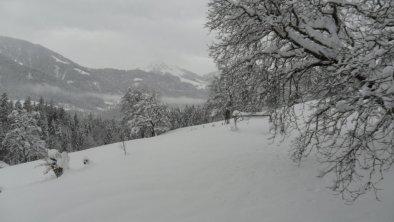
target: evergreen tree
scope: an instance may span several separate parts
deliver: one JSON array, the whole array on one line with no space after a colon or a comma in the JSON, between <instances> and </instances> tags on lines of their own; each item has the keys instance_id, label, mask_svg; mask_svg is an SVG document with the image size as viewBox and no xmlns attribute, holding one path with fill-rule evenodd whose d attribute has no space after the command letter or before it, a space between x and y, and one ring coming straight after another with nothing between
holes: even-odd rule
<instances>
[{"instance_id":1,"label":"evergreen tree","mask_svg":"<svg viewBox=\"0 0 394 222\"><path fill-rule=\"evenodd\" d=\"M23 105L23 110L24 108L27 112L31 112L33 109L30 95L24 102Z\"/></svg>"},{"instance_id":2,"label":"evergreen tree","mask_svg":"<svg viewBox=\"0 0 394 222\"><path fill-rule=\"evenodd\" d=\"M41 113L43 113L45 109L45 102L43 97L41 96L39 99L39 101L35 108L36 108L35 110Z\"/></svg>"},{"instance_id":3,"label":"evergreen tree","mask_svg":"<svg viewBox=\"0 0 394 222\"><path fill-rule=\"evenodd\" d=\"M10 102L6 93L5 93L1 95L0 100L0 161L5 161L5 156L9 155L8 154L8 150L5 149L2 144L3 141L7 132L8 132L10 125L8 121L8 115L11 113L12 109L12 105L11 100Z\"/></svg>"},{"instance_id":4,"label":"evergreen tree","mask_svg":"<svg viewBox=\"0 0 394 222\"><path fill-rule=\"evenodd\" d=\"M14 106L15 110L21 111L23 108L21 103L18 99L18 102L17 100Z\"/></svg>"},{"instance_id":5,"label":"evergreen tree","mask_svg":"<svg viewBox=\"0 0 394 222\"><path fill-rule=\"evenodd\" d=\"M13 114L13 119L21 118L25 118L26 113L30 114L35 113L35 118L36 124L41 130L40 135L40 139L45 142L46 146L54 150L71 152L111 143L122 141L130 138L123 135L130 135L129 129L123 128L118 120L105 121L91 114L79 117L75 112L73 115L67 112L62 108L56 107L52 101L48 105L41 96L37 104L31 103L31 98L27 98L22 106L21 102L16 102L15 107L16 113ZM12 160L13 164L27 161L23 158L16 158L15 151L11 156L10 150L12 137L8 138L7 146L3 146L3 141L8 133L13 132L14 138L16 134L11 127L11 120L7 117L11 114L13 107L6 94L3 94L0 98L0 160L7 162L12 158L19 160ZM29 161L35 157L28 157ZM29 112L23 108L30 110ZM147 132L152 132L148 130Z\"/></svg>"},{"instance_id":6,"label":"evergreen tree","mask_svg":"<svg viewBox=\"0 0 394 222\"><path fill-rule=\"evenodd\" d=\"M40 114L36 112L30 112L30 113L25 110L14 110L8 117L11 124L10 129L7 133L2 143L4 148L8 150L9 152L5 158L8 163L12 164L16 164L29 161L35 160L41 158L45 156L46 148L46 144L41 138L41 128L37 124L37 120Z\"/></svg>"},{"instance_id":7,"label":"evergreen tree","mask_svg":"<svg viewBox=\"0 0 394 222\"><path fill-rule=\"evenodd\" d=\"M7 94L5 93L3 93L0 98L0 124L1 122L3 127L6 122L7 122L7 118L10 113L11 113L12 109L11 102L10 102Z\"/></svg>"}]
</instances>

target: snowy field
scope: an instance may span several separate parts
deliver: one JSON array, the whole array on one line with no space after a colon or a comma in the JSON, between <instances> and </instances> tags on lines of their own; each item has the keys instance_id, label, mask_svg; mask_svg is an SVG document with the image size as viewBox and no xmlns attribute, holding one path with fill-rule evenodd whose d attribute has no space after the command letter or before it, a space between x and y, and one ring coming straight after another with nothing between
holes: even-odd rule
<instances>
[{"instance_id":1,"label":"snowy field","mask_svg":"<svg viewBox=\"0 0 394 222\"><path fill-rule=\"evenodd\" d=\"M76 222L156 221L183 222L193 221L198 222L239 222L243 221L286 222L346 222L394 222L394 173L386 174L385 180L380 184L380 202L376 201L372 192L362 196L353 205L347 205L339 196L335 196L327 187L331 185L331 178L317 178L319 165L312 156L299 167L289 160L290 138L282 143L269 141L267 118L256 119L240 122L238 131L231 131L230 126L217 123L180 129L155 138L136 140L127 142L127 157L123 154L120 143L77 152L71 154L70 170L57 180L53 175L43 175L38 161L0 169L0 185L3 190L0 194L0 222ZM91 160L91 164L85 167L81 161L86 157Z\"/></svg>"}]
</instances>

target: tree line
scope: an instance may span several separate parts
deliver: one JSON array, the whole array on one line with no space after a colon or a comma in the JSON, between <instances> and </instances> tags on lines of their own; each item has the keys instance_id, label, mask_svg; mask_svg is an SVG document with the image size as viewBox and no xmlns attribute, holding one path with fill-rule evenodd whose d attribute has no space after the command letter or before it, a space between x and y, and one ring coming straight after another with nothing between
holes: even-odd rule
<instances>
[{"instance_id":1,"label":"tree line","mask_svg":"<svg viewBox=\"0 0 394 222\"><path fill-rule=\"evenodd\" d=\"M30 96L22 102L18 101L14 102L9 99L7 94L3 93L0 98L0 160L12 165L40 159L47 156L47 149L70 152L77 151L122 141L155 136L174 129L206 123L213 118L204 106L187 106L183 107L169 106L160 102L157 93L143 88L130 88L121 101L122 119L105 120L94 114L78 114L57 106L52 101L48 102L41 97L38 102L32 102Z\"/></svg>"},{"instance_id":2,"label":"tree line","mask_svg":"<svg viewBox=\"0 0 394 222\"><path fill-rule=\"evenodd\" d=\"M64 151L69 152L81 150L104 144L108 144L120 141L119 133L121 129L120 125L114 120L104 120L91 114L85 116L75 113L67 112L64 108L55 106L53 102L47 102L41 97L37 103L33 103L29 97L22 103L19 101L14 102L9 99L5 92L0 98L0 157L2 161L11 164L16 164L39 159L45 156L46 149L55 149L62 153Z\"/></svg>"}]
</instances>

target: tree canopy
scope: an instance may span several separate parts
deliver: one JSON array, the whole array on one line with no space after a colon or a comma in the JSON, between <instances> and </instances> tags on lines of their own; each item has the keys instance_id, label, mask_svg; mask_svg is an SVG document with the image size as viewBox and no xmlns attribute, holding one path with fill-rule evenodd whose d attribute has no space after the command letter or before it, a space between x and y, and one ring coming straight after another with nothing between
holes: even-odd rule
<instances>
[{"instance_id":1,"label":"tree canopy","mask_svg":"<svg viewBox=\"0 0 394 222\"><path fill-rule=\"evenodd\" d=\"M281 131L296 120L292 108L298 103L313 100L314 108L301 132L292 155L295 161L300 161L315 149L325 163L329 165L323 174L334 173L337 177L332 189L341 193L345 199L353 200L368 190L377 190L376 185L383 177L383 172L391 167L394 161L394 70L393 66L394 46L394 2L389 0L210 0L207 26L216 36L216 42L210 47L210 51L222 74L221 80L232 79L225 82L233 88L239 88L238 93L246 91L248 98L261 100L255 105L267 104L271 109L276 130Z\"/></svg>"}]
</instances>

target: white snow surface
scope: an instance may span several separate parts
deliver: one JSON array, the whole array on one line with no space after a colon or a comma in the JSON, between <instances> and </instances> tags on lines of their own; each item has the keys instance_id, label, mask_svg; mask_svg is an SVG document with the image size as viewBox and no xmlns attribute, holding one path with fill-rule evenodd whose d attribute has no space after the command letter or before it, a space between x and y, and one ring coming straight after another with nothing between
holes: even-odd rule
<instances>
[{"instance_id":1,"label":"white snow surface","mask_svg":"<svg viewBox=\"0 0 394 222\"><path fill-rule=\"evenodd\" d=\"M60 59L55 56L52 55L51 57L58 63L69 64L71 64L69 62L65 61L64 61Z\"/></svg>"},{"instance_id":2,"label":"white snow surface","mask_svg":"<svg viewBox=\"0 0 394 222\"><path fill-rule=\"evenodd\" d=\"M78 68L74 68L74 70L78 72L82 75L90 75L90 73L85 71Z\"/></svg>"},{"instance_id":3,"label":"white snow surface","mask_svg":"<svg viewBox=\"0 0 394 222\"><path fill-rule=\"evenodd\" d=\"M29 80L32 80L33 78L32 74L31 73L30 71L27 76L28 81Z\"/></svg>"},{"instance_id":4,"label":"white snow surface","mask_svg":"<svg viewBox=\"0 0 394 222\"><path fill-rule=\"evenodd\" d=\"M185 71L183 69L176 66L168 65L164 63L153 63L144 68L145 71L152 72L160 74L167 74L165 73L171 74L175 76L177 76L181 78L185 73Z\"/></svg>"},{"instance_id":5,"label":"white snow surface","mask_svg":"<svg viewBox=\"0 0 394 222\"><path fill-rule=\"evenodd\" d=\"M338 101L336 105L336 109L340 112L346 112L353 109L353 107L349 105L346 101L342 100L341 100L339 101Z\"/></svg>"},{"instance_id":6,"label":"white snow surface","mask_svg":"<svg viewBox=\"0 0 394 222\"><path fill-rule=\"evenodd\" d=\"M176 130L154 138L134 140L126 143L128 155L124 155L119 143L77 152L70 154L70 169L61 177L56 179L53 175L42 175L43 168L35 167L42 161L37 161L0 169L0 186L4 188L0 195L0 221L9 222L37 221L44 222L66 222L73 221L96 222L141 221L201 222L205 221L222 222L261 222L326 222L368 222L372 221L392 222L394 217L394 173L386 174L384 181L379 185L381 202L376 201L373 194L369 193L361 197L353 205L348 205L338 196L334 195L328 188L332 178L317 178L319 165L313 156L299 167L289 160L290 138L281 143L270 140L268 117L239 122L237 131L230 130L231 126L214 123ZM84 167L82 161L86 156L92 163Z\"/></svg>"},{"instance_id":7,"label":"white snow surface","mask_svg":"<svg viewBox=\"0 0 394 222\"><path fill-rule=\"evenodd\" d=\"M15 62L22 66L25 65L23 63L15 59L14 58L14 62Z\"/></svg>"}]
</instances>

